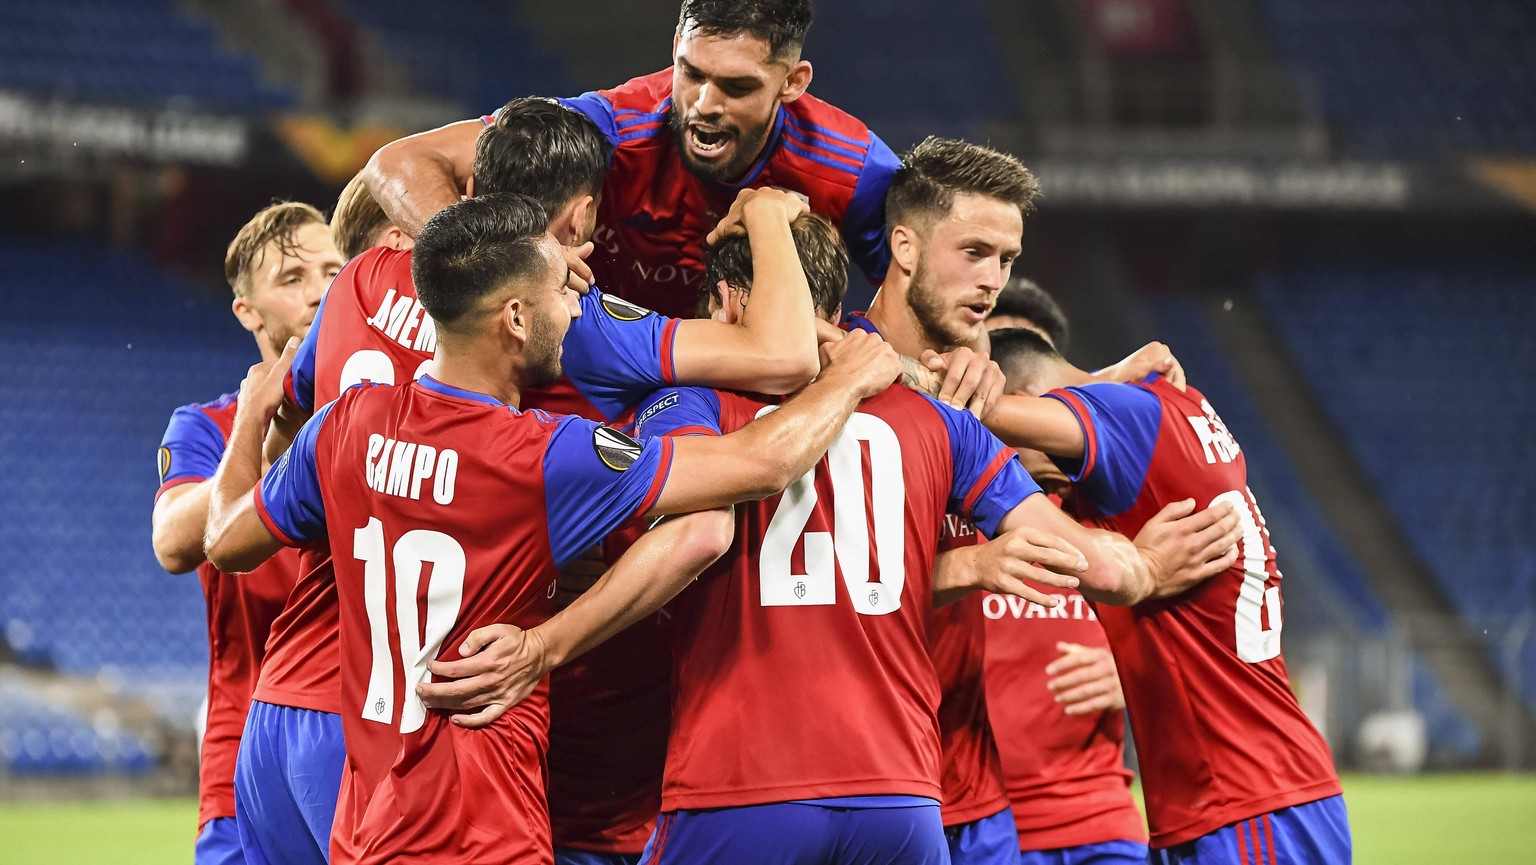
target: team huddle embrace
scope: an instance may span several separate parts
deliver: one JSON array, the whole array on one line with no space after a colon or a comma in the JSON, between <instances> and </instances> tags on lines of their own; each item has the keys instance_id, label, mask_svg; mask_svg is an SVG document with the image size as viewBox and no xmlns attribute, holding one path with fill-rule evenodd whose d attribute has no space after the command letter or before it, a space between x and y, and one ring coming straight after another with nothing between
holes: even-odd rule
<instances>
[{"instance_id":1,"label":"team huddle embrace","mask_svg":"<svg viewBox=\"0 0 1536 865\"><path fill-rule=\"evenodd\" d=\"M899 157L858 120L809 94L809 0L685 0L669 69L575 98L518 97L493 114L390 143L343 192L329 223L310 205L278 203L256 215L231 243L226 263L236 314L263 352L237 393L176 410L162 443L153 542L168 570L198 570L208 599L211 652L208 730L203 745L198 863L717 863L1332 863L1350 861L1349 828L1330 752L1293 697L1281 652L1281 578L1238 442L1160 342L1097 372L1064 360L1065 320L1044 292L1010 278L1039 186L1018 158L971 142L930 138ZM1132 801L1123 752L1127 714L1140 758L1147 824ZM842 307L851 263L880 287L868 310Z\"/></svg>"}]
</instances>

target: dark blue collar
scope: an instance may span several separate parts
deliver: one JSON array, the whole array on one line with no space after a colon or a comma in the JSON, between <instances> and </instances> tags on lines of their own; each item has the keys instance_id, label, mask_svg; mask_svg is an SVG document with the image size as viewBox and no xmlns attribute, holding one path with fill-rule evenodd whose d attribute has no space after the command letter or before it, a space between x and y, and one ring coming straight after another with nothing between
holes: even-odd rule
<instances>
[{"instance_id":1,"label":"dark blue collar","mask_svg":"<svg viewBox=\"0 0 1536 865\"><path fill-rule=\"evenodd\" d=\"M434 379L428 375L423 374L415 381L423 387L434 392L451 397L479 402L495 406L505 406L515 412L519 411L515 407L509 406L492 396L486 394L458 388L448 385Z\"/></svg>"}]
</instances>

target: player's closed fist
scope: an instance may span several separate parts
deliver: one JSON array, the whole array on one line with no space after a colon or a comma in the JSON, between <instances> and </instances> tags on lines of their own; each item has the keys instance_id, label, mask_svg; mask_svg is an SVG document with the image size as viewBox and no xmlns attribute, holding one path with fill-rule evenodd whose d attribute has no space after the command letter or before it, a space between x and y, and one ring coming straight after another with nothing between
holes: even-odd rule
<instances>
[{"instance_id":1,"label":"player's closed fist","mask_svg":"<svg viewBox=\"0 0 1536 865\"><path fill-rule=\"evenodd\" d=\"M880 337L861 330L848 332L845 338L834 343L821 344L822 366L822 378L835 380L838 385L856 391L861 399L870 397L884 390L894 382L901 373L900 356Z\"/></svg>"}]
</instances>

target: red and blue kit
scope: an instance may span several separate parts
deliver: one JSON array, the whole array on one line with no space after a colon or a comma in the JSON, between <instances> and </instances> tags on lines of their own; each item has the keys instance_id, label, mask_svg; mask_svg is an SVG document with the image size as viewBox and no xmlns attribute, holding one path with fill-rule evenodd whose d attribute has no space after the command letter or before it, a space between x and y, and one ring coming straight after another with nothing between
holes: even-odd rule
<instances>
[{"instance_id":1,"label":"red and blue kit","mask_svg":"<svg viewBox=\"0 0 1536 865\"><path fill-rule=\"evenodd\" d=\"M556 571L656 502L671 464L670 441L639 443L592 421L512 408L488 396L454 388L425 376L403 386L354 388L316 413L255 493L259 512L272 533L287 545L329 543L340 611L341 711L346 737L350 813L337 815L336 861L382 862L414 856L460 862L549 862L551 856L543 766L548 724L547 685L482 731L453 726L446 714L426 710L413 689L430 678L427 661L458 659L458 647L471 631L496 622L535 627L553 612Z\"/></svg>"},{"instance_id":2,"label":"red and blue kit","mask_svg":"<svg viewBox=\"0 0 1536 865\"><path fill-rule=\"evenodd\" d=\"M223 573L204 560L197 570L207 604L209 650L208 708L199 769L199 827L216 818L235 817L234 781L237 751L270 630L298 577L298 555L286 549L250 573L237 575ZM226 448L237 407L237 394L227 394L212 402L179 407L173 414L159 448L160 487L155 498L173 487L212 479Z\"/></svg>"},{"instance_id":3,"label":"red and blue kit","mask_svg":"<svg viewBox=\"0 0 1536 865\"><path fill-rule=\"evenodd\" d=\"M856 118L808 94L778 107L762 154L737 184L717 185L700 180L683 165L670 124L673 70L669 68L607 89L560 101L592 119L616 148L607 174L594 238L596 249L590 262L599 283L620 296L673 317L693 317L703 266L702 242L742 188L775 186L805 195L811 208L837 224L853 259L875 283L883 277L888 259L884 221L884 195L899 162L887 145Z\"/></svg>"},{"instance_id":4,"label":"red and blue kit","mask_svg":"<svg viewBox=\"0 0 1536 865\"><path fill-rule=\"evenodd\" d=\"M1132 537L1166 504L1192 497L1201 508L1230 502L1244 527L1237 562L1230 570L1177 597L1126 608L1099 606L1098 614L1118 663L1141 764L1153 848L1170 848L1269 813L1340 796L1341 789L1327 744L1298 707L1281 653L1281 576L1259 506L1248 488L1244 454L1208 401L1194 387L1182 392L1156 374L1137 384L1093 384L1050 392L1073 412L1085 433L1085 455L1079 460L1057 460L1074 482L1074 505L1083 521Z\"/></svg>"},{"instance_id":5,"label":"red and blue kit","mask_svg":"<svg viewBox=\"0 0 1536 865\"><path fill-rule=\"evenodd\" d=\"M939 684L928 649L932 565L946 513L962 514L988 532L1037 487L1008 450L971 416L895 385L863 403L818 466L777 496L737 506L737 546L668 607L674 627L674 721L663 794L663 811L749 806L761 803L839 800L855 807L886 807L890 800L936 804L940 797ZM685 387L657 393L640 413L642 435L718 434L737 430L775 407L770 399Z\"/></svg>"}]
</instances>

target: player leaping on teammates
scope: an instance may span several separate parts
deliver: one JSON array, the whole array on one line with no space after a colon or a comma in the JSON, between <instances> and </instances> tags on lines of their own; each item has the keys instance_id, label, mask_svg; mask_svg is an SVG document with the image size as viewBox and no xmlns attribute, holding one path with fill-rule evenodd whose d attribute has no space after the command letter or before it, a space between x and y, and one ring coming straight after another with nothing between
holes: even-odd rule
<instances>
[{"instance_id":1,"label":"player leaping on teammates","mask_svg":"<svg viewBox=\"0 0 1536 865\"><path fill-rule=\"evenodd\" d=\"M855 262L875 281L883 275L887 258L882 206L886 187L898 163L889 148L857 119L807 93L813 68L800 54L812 17L810 0L684 0L674 41L672 68L561 102L591 118L616 148L599 210L592 268L598 284L621 297L666 315L689 317L702 270L704 236L727 211L739 188L777 186L806 196L811 209L828 217L839 227ZM364 172L369 188L396 225L412 234L437 210L459 199L471 177L475 142L485 123L472 119L399 140L377 151Z\"/></svg>"},{"instance_id":2,"label":"player leaping on teammates","mask_svg":"<svg viewBox=\"0 0 1536 865\"><path fill-rule=\"evenodd\" d=\"M1026 330L1011 336L1008 361L1016 387L1045 398L1003 396L988 421L1005 440L1050 454L1073 482L1076 514L1088 524L1134 532L1162 507L1184 500L1233 506L1243 529L1238 560L1222 574L1177 596L1149 600L1131 609L1098 609L1121 675L1142 771L1154 863L1208 865L1256 862L1349 862L1351 854L1350 828L1329 748L1297 704L1281 653L1281 576L1262 515L1249 488L1244 454L1209 402L1194 388L1180 390L1156 375L1132 384L1103 383L1062 359L1045 340Z\"/></svg>"},{"instance_id":3,"label":"player leaping on teammates","mask_svg":"<svg viewBox=\"0 0 1536 865\"><path fill-rule=\"evenodd\" d=\"M211 562L232 572L253 568L284 546L326 540L332 552L341 614L342 693L350 785L369 800L345 861L548 862L548 827L539 768L547 716L531 675L517 698L533 693L484 730L468 730L424 705L417 693L431 659L453 661L475 628L505 621L533 630L527 646L557 660L572 656L663 603L686 582L673 578L665 590L618 567L548 623L557 569L633 516L710 509L780 490L819 459L862 398L883 389L900 372L896 355L876 340L845 340L828 348L821 376L779 411L726 438L638 442L590 420L519 410L520 393L560 377L560 342L578 308L559 245L546 231L545 209L523 196L486 196L455 204L432 219L417 239L414 275L419 295L438 327L438 349L422 377L404 386L353 388L307 421L284 458L262 478L261 441L281 400L283 363L254 367L245 384L229 449L214 480L207 549Z\"/></svg>"},{"instance_id":4,"label":"player leaping on teammates","mask_svg":"<svg viewBox=\"0 0 1536 865\"><path fill-rule=\"evenodd\" d=\"M160 486L154 506L152 543L158 560L169 571L178 573L197 568L207 603L210 652L206 728L202 739L199 772L199 829L193 858L197 865L264 860L243 855L237 817L236 761L268 635L298 577L298 557L291 551L273 558L252 573L237 575L221 572L203 558L203 543L213 476L230 434L237 408L236 394L227 394L212 402L181 407L174 412L159 449ZM244 328L254 334L262 359L275 360L289 337L306 333L325 287L343 264L320 213L306 203L284 202L265 208L244 225L229 246L225 272L234 294L233 312ZM324 812L311 825L286 827L297 834L329 836L332 814Z\"/></svg>"}]
</instances>

